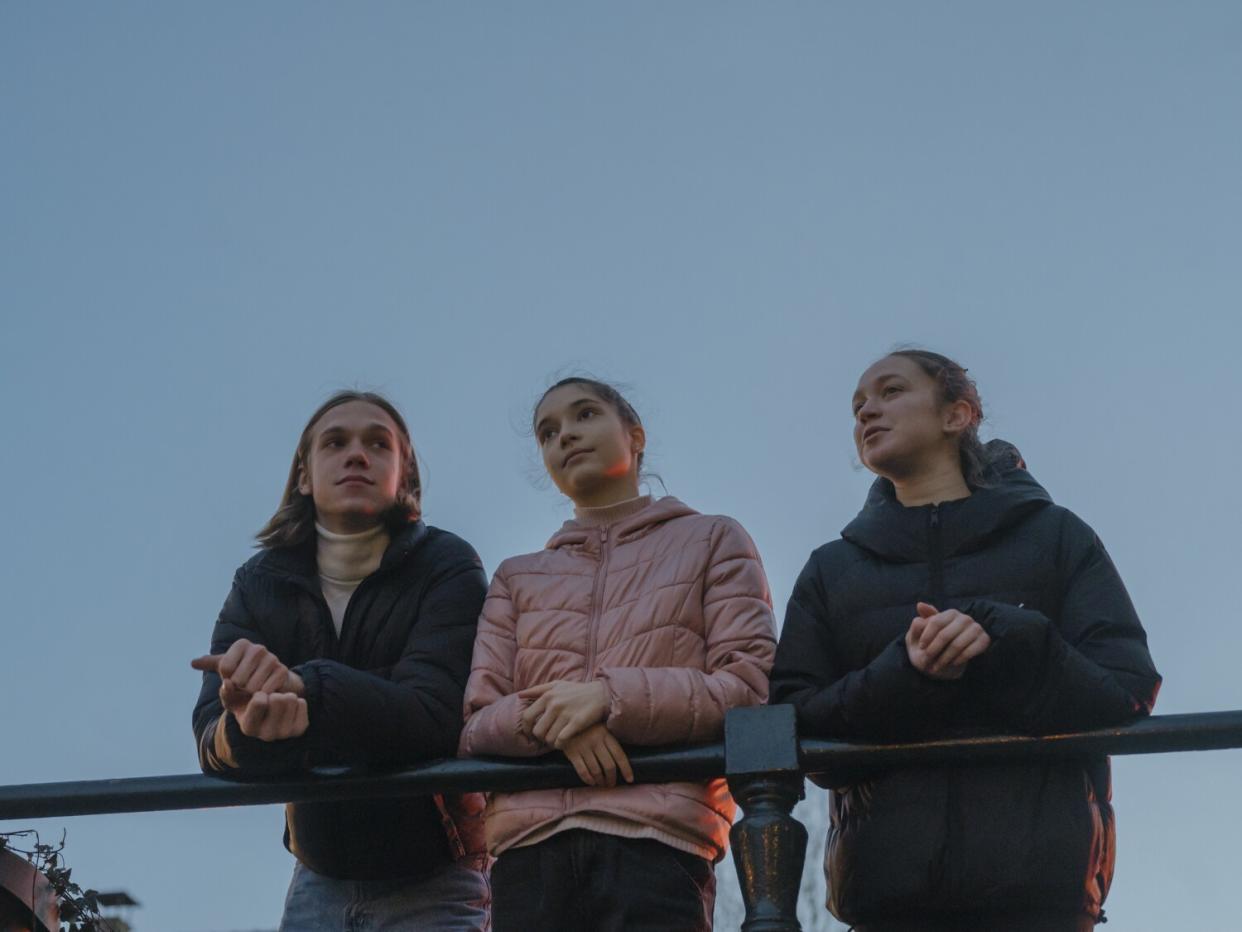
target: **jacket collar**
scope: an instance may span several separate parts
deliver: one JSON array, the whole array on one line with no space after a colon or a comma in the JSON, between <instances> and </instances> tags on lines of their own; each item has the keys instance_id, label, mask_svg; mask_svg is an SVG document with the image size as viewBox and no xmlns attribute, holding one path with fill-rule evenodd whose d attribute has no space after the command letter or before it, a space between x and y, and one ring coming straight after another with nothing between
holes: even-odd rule
<instances>
[{"instance_id":1,"label":"jacket collar","mask_svg":"<svg viewBox=\"0 0 1242 932\"><path fill-rule=\"evenodd\" d=\"M655 526L677 517L699 514L699 513L670 495L655 500L642 510L618 520L608 527L608 534L616 541L631 538ZM551 538L546 545L547 549L553 550L572 545L580 545L596 539L601 528L585 526L576 520L568 520Z\"/></svg>"},{"instance_id":2,"label":"jacket collar","mask_svg":"<svg viewBox=\"0 0 1242 932\"><path fill-rule=\"evenodd\" d=\"M320 586L316 558L316 541L313 536L309 541L297 546L273 549L266 552L262 567L267 571L318 591ZM377 573L382 573L401 563L418 548L427 535L428 529L424 522L420 520L406 525L395 532L381 559Z\"/></svg>"},{"instance_id":3,"label":"jacket collar","mask_svg":"<svg viewBox=\"0 0 1242 932\"><path fill-rule=\"evenodd\" d=\"M892 483L882 478L875 480L861 513L842 530L843 538L889 561L904 563L925 561L928 557L929 531L932 508L938 508L941 516L941 553L946 557L979 549L994 535L1018 523L1031 513L1052 503L1050 496L1026 470L1016 449L1005 441L993 440L985 447L990 459L986 475L987 484L974 490L968 498L943 503L938 506L927 505L907 508L897 501Z\"/></svg>"}]
</instances>

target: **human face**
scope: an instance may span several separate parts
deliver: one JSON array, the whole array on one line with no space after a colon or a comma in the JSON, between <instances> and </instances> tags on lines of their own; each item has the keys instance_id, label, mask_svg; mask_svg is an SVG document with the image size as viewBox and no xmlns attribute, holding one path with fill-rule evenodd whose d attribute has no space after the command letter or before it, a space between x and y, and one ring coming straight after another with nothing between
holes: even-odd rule
<instances>
[{"instance_id":1,"label":"human face","mask_svg":"<svg viewBox=\"0 0 1242 932\"><path fill-rule=\"evenodd\" d=\"M641 426L627 426L612 405L605 402L583 385L571 383L554 389L546 395L537 409L535 433L547 471L558 488L579 506L590 507L623 501L638 494L637 458L646 440Z\"/></svg>"},{"instance_id":2,"label":"human face","mask_svg":"<svg viewBox=\"0 0 1242 932\"><path fill-rule=\"evenodd\" d=\"M859 459L872 472L890 479L907 479L936 468L943 460L951 464L958 462L958 435L968 425L971 414L969 403L961 402L945 405L941 401L937 384L914 360L900 356L889 356L880 360L863 373L853 397L854 439Z\"/></svg>"},{"instance_id":3,"label":"human face","mask_svg":"<svg viewBox=\"0 0 1242 932\"><path fill-rule=\"evenodd\" d=\"M375 527L396 500L403 472L398 428L390 416L379 407L364 401L350 401L330 409L313 426L310 445L299 479L299 491L312 496L318 523L334 533L353 533Z\"/></svg>"}]
</instances>

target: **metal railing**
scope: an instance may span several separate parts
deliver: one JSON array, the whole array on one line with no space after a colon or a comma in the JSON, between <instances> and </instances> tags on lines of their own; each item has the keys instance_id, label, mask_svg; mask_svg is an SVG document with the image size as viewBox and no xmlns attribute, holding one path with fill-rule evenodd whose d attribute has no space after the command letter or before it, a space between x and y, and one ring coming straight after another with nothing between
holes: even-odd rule
<instances>
[{"instance_id":1,"label":"metal railing","mask_svg":"<svg viewBox=\"0 0 1242 932\"><path fill-rule=\"evenodd\" d=\"M1004 735L898 744L855 744L815 739L798 739L791 705L735 709L728 713L724 743L675 749L636 750L629 754L636 782L661 782L725 777L742 813L730 836L745 909L744 932L797 932L796 907L808 832L791 814L802 793L804 774L843 768L904 766L921 764L1200 751L1242 747L1242 710L1158 716L1120 727L1039 737ZM376 773L320 768L295 779L235 780L198 774L0 786L0 820L360 798L578 786L581 782L568 762L552 760L477 760L443 760L399 771Z\"/></svg>"}]
</instances>

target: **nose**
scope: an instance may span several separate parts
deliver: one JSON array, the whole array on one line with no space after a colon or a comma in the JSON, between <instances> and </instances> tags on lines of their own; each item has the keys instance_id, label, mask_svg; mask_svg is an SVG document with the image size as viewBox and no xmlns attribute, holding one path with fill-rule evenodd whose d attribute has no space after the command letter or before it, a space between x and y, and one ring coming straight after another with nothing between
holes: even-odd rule
<instances>
[{"instance_id":1,"label":"nose","mask_svg":"<svg viewBox=\"0 0 1242 932\"><path fill-rule=\"evenodd\" d=\"M879 415L879 406L869 397L859 409L856 416L859 423L865 423Z\"/></svg>"},{"instance_id":2,"label":"nose","mask_svg":"<svg viewBox=\"0 0 1242 932\"><path fill-rule=\"evenodd\" d=\"M578 440L580 436L575 426L572 423L563 427L559 435L560 446L563 448Z\"/></svg>"},{"instance_id":3,"label":"nose","mask_svg":"<svg viewBox=\"0 0 1242 932\"><path fill-rule=\"evenodd\" d=\"M365 467L369 465L369 460L364 445L360 442L356 442L351 445L347 452L345 463L346 467L353 466Z\"/></svg>"}]
</instances>

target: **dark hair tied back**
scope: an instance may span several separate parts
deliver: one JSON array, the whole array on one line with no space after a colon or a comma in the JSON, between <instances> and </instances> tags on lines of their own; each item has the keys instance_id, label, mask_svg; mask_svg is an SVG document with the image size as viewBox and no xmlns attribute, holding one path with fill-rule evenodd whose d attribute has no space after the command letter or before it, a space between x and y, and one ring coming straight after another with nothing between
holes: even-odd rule
<instances>
[{"instance_id":1,"label":"dark hair tied back","mask_svg":"<svg viewBox=\"0 0 1242 932\"><path fill-rule=\"evenodd\" d=\"M987 473L990 461L978 432L983 419L982 403L975 381L969 377L967 369L948 357L928 350L912 348L896 350L889 355L911 359L937 384L942 403L947 404L963 401L968 403L972 411L971 423L959 434L959 448L963 477L970 488L984 487L990 484Z\"/></svg>"}]
</instances>

